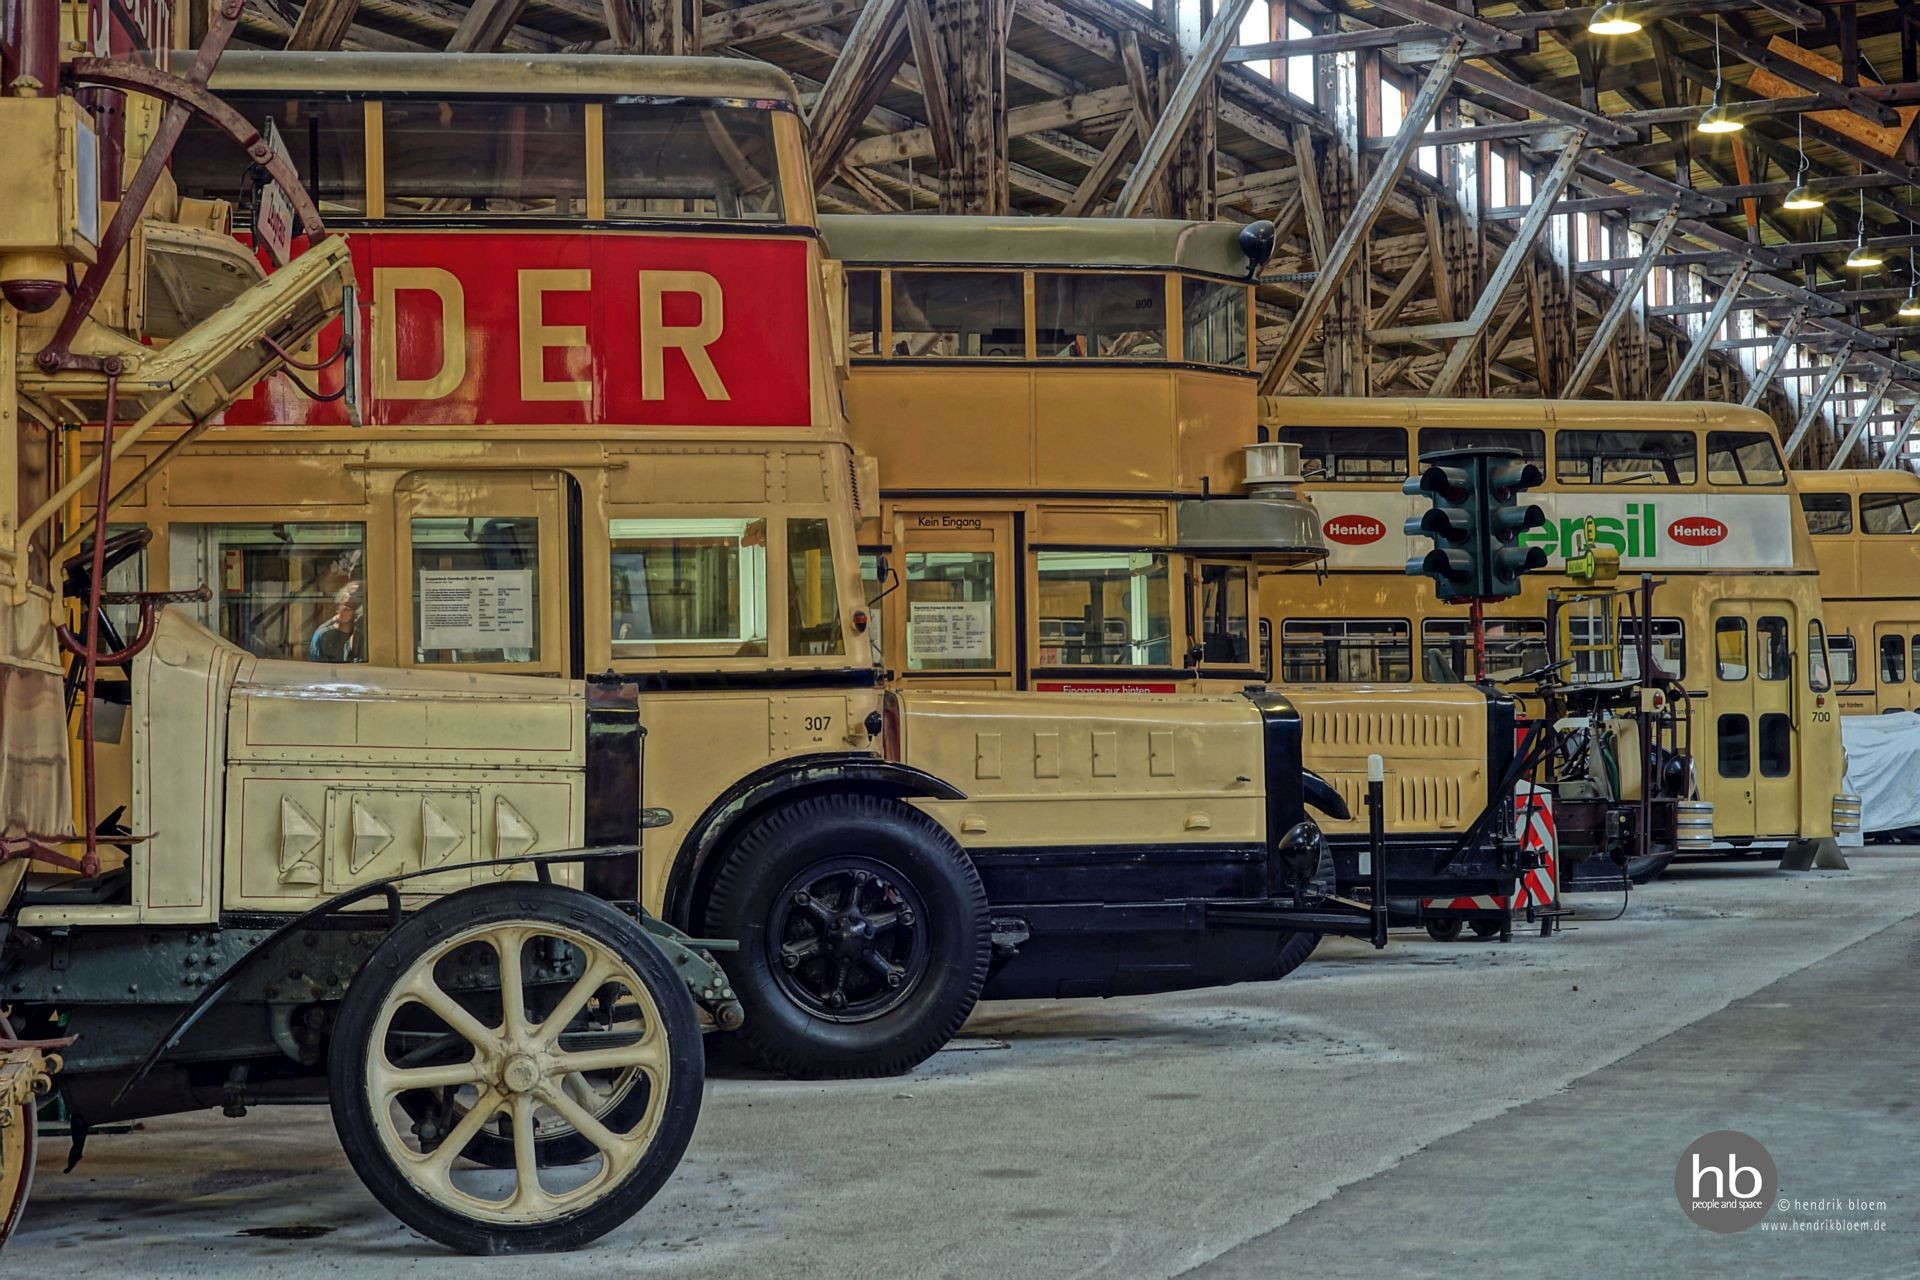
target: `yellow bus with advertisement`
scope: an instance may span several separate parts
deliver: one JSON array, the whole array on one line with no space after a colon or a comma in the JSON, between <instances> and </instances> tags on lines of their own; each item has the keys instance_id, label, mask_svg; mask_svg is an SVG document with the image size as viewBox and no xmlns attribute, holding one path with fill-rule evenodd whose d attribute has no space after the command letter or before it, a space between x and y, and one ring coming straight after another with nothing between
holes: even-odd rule
<instances>
[{"instance_id":1,"label":"yellow bus with advertisement","mask_svg":"<svg viewBox=\"0 0 1920 1280\"><path fill-rule=\"evenodd\" d=\"M1598 541L1617 550L1622 577L1652 574L1662 580L1655 617L1629 619L1614 637L1584 634L1578 608L1566 615L1571 648L1586 650L1573 676L1632 676L1639 627L1650 629L1653 657L1693 703L1696 791L1713 805L1715 839L1739 847L1784 841L1797 862L1831 848L1837 816L1845 828L1853 808L1843 793L1837 693L1830 671L1819 578L1795 483L1782 461L1772 422L1755 411L1718 405L1478 400L1268 398L1261 405L1262 435L1298 446L1331 551L1322 586L1286 572L1263 582L1262 614L1273 626L1281 680L1448 685L1471 677L1466 613L1436 602L1430 580L1406 574L1406 560L1427 547L1401 532L1417 505L1400 487L1422 453L1482 445L1514 448L1543 469L1545 484L1525 497L1544 508L1547 523L1522 539L1547 553L1549 568L1527 576L1520 595L1488 607L1487 677L1509 681L1540 667L1548 651L1546 591L1567 584L1565 560L1581 551L1583 523L1593 517Z\"/></svg>"}]
</instances>

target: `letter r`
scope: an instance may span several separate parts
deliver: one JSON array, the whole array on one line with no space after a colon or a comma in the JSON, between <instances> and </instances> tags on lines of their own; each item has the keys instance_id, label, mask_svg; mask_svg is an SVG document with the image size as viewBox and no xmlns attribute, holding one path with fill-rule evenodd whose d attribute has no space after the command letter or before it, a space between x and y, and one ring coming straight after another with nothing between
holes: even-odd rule
<instances>
[{"instance_id":1,"label":"letter r","mask_svg":"<svg viewBox=\"0 0 1920 1280\"><path fill-rule=\"evenodd\" d=\"M639 273L642 400L661 400L665 398L663 351L670 346L680 352L687 362L706 400L727 402L731 397L707 350L722 334L724 327L724 299L718 280L703 271L643 271ZM691 294L699 299L699 322L690 326L668 326L664 320L663 297L670 293Z\"/></svg>"}]
</instances>

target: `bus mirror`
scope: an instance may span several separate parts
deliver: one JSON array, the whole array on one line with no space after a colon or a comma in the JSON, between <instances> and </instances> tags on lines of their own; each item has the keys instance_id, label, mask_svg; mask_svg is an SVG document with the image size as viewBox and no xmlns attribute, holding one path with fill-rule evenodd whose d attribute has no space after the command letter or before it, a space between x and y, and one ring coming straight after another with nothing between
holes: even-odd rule
<instances>
[{"instance_id":1,"label":"bus mirror","mask_svg":"<svg viewBox=\"0 0 1920 1280\"><path fill-rule=\"evenodd\" d=\"M1258 220L1243 226L1238 235L1238 244L1249 262L1248 279L1256 277L1272 257L1277 239L1277 227L1272 220Z\"/></svg>"},{"instance_id":2,"label":"bus mirror","mask_svg":"<svg viewBox=\"0 0 1920 1280\"><path fill-rule=\"evenodd\" d=\"M360 348L362 333L361 315L358 307L356 286L350 282L342 287L341 352L342 402L350 425L356 429L363 425L360 397Z\"/></svg>"}]
</instances>

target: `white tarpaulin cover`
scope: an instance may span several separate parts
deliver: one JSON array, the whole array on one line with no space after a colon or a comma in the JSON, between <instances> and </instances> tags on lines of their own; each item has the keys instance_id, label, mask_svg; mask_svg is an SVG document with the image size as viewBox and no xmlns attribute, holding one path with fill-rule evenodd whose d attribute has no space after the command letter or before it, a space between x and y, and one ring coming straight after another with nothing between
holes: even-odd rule
<instances>
[{"instance_id":1,"label":"white tarpaulin cover","mask_svg":"<svg viewBox=\"0 0 1920 1280\"><path fill-rule=\"evenodd\" d=\"M1848 763L1846 787L1862 799L1863 830L1870 833L1920 825L1920 713L1898 712L1889 714L1848 716L1841 719L1843 742Z\"/></svg>"}]
</instances>

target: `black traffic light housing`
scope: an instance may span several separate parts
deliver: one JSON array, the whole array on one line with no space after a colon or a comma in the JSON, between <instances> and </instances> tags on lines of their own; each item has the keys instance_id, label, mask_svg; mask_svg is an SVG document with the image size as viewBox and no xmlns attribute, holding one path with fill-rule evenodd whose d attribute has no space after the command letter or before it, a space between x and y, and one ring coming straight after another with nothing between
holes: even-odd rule
<instances>
[{"instance_id":1,"label":"black traffic light housing","mask_svg":"<svg viewBox=\"0 0 1920 1280\"><path fill-rule=\"evenodd\" d=\"M1420 456L1421 470L1402 485L1406 495L1428 497L1431 509L1406 521L1405 534L1432 539L1433 549L1406 562L1408 574L1432 576L1439 600L1466 601L1505 598L1519 593L1521 575L1548 563L1543 549L1518 545L1523 534L1546 523L1540 507L1519 502L1521 493L1544 482L1543 472L1515 449L1472 448L1432 452Z\"/></svg>"}]
</instances>

